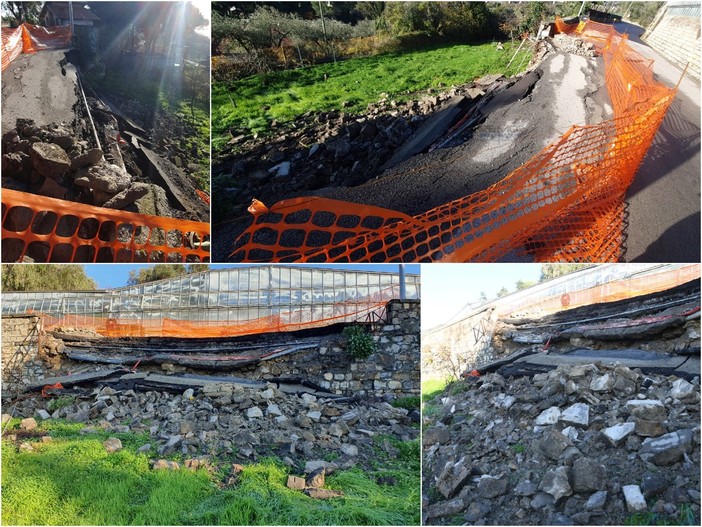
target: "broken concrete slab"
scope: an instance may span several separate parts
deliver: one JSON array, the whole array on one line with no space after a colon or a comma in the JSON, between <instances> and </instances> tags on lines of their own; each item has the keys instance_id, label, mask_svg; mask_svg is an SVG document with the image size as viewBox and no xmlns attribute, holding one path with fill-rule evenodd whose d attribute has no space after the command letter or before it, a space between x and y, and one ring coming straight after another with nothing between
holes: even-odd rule
<instances>
[{"instance_id":1,"label":"broken concrete slab","mask_svg":"<svg viewBox=\"0 0 702 527\"><path fill-rule=\"evenodd\" d=\"M145 168L143 173L156 183L163 186L174 208L192 213L198 221L209 221L209 208L205 202L199 198L194 185L186 174L169 161L159 156L153 151L143 146L135 152Z\"/></svg>"},{"instance_id":2,"label":"broken concrete slab","mask_svg":"<svg viewBox=\"0 0 702 527\"><path fill-rule=\"evenodd\" d=\"M30 147L29 154L34 168L43 176L57 180L63 177L71 167L71 160L66 152L58 145L51 143L36 142Z\"/></svg>"},{"instance_id":3,"label":"broken concrete slab","mask_svg":"<svg viewBox=\"0 0 702 527\"><path fill-rule=\"evenodd\" d=\"M131 184L131 177L126 171L117 165L106 163L98 165L79 171L74 182L77 185L110 194L116 194L128 188Z\"/></svg>"},{"instance_id":4,"label":"broken concrete slab","mask_svg":"<svg viewBox=\"0 0 702 527\"><path fill-rule=\"evenodd\" d=\"M132 185L128 188L120 192L101 205L106 208L122 209L132 204L149 193L151 187L149 184L137 182Z\"/></svg>"},{"instance_id":5,"label":"broken concrete slab","mask_svg":"<svg viewBox=\"0 0 702 527\"><path fill-rule=\"evenodd\" d=\"M413 156L424 151L441 137L452 124L454 123L469 104L469 99L463 96L454 96L441 106L441 108L424 122L421 126L403 146L398 149L394 154L380 169L385 170L393 167L399 164Z\"/></svg>"}]
</instances>

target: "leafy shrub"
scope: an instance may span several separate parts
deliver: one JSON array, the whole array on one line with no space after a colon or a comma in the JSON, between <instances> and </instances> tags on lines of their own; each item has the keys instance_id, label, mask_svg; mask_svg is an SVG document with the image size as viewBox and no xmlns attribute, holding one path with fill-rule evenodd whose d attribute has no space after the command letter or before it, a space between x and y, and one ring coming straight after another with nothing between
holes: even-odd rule
<instances>
[{"instance_id":1,"label":"leafy shrub","mask_svg":"<svg viewBox=\"0 0 702 527\"><path fill-rule=\"evenodd\" d=\"M347 346L347 352L355 359L366 359L376 351L377 347L372 335L362 326L358 325L354 325L348 326L342 331L343 336L348 339Z\"/></svg>"}]
</instances>

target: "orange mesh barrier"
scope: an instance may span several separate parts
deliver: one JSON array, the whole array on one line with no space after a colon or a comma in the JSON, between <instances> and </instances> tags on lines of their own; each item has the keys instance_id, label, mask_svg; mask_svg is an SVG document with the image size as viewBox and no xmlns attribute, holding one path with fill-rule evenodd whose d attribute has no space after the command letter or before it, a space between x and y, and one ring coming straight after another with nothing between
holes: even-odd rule
<instances>
[{"instance_id":1,"label":"orange mesh barrier","mask_svg":"<svg viewBox=\"0 0 702 527\"><path fill-rule=\"evenodd\" d=\"M16 59L22 52L23 45L22 32L22 28L20 27L13 29L3 27L1 32L2 36L2 72L6 69L12 61Z\"/></svg>"},{"instance_id":2,"label":"orange mesh barrier","mask_svg":"<svg viewBox=\"0 0 702 527\"><path fill-rule=\"evenodd\" d=\"M98 207L25 193L3 188L2 195L2 262L22 261L26 257L38 262L209 262L209 224L205 223L145 215Z\"/></svg>"},{"instance_id":3,"label":"orange mesh barrier","mask_svg":"<svg viewBox=\"0 0 702 527\"><path fill-rule=\"evenodd\" d=\"M612 262L622 259L624 196L636 173L676 92L653 80L650 62L645 61L627 45L626 38L605 25L589 22L577 26L583 38L591 40L604 57L606 83L613 104L614 118L593 126L573 126L560 139L546 147L526 163L486 190L456 200L411 218L395 211L373 207L371 215L374 226L363 225L366 207L358 204L319 198L300 198L277 203L268 213L256 214L253 224L237 239L230 257L234 261L299 261L322 262L345 261L369 262L386 261L452 262L475 261L493 262L510 253L541 261L584 262ZM340 217L351 218L356 227L350 228L338 224ZM561 24L571 32L573 27Z\"/></svg>"},{"instance_id":4,"label":"orange mesh barrier","mask_svg":"<svg viewBox=\"0 0 702 527\"><path fill-rule=\"evenodd\" d=\"M564 292L545 298L526 298L513 303L500 303L498 310L500 317L526 311L545 314L599 303L612 302L665 291L700 278L700 264L690 264L679 268L637 276L633 276L623 280L618 280L576 290L564 283ZM577 285L577 276L573 280Z\"/></svg>"},{"instance_id":5,"label":"orange mesh barrier","mask_svg":"<svg viewBox=\"0 0 702 527\"><path fill-rule=\"evenodd\" d=\"M105 318L77 315L55 316L44 314L45 328L51 330L60 327L75 327L92 330L106 337L114 338L131 337L217 338L276 332L288 332L331 325L335 323L358 321L373 312L381 311L390 299L398 296L397 285L369 298L338 304L330 310L310 311L305 305L301 309L241 322L213 321L190 321L165 318L142 321L136 321L127 319Z\"/></svg>"},{"instance_id":6,"label":"orange mesh barrier","mask_svg":"<svg viewBox=\"0 0 702 527\"><path fill-rule=\"evenodd\" d=\"M71 43L71 35L70 26L44 27L25 23L21 26L23 29L23 53L33 53L43 50L70 47Z\"/></svg>"},{"instance_id":7,"label":"orange mesh barrier","mask_svg":"<svg viewBox=\"0 0 702 527\"><path fill-rule=\"evenodd\" d=\"M71 43L71 34L69 26L44 27L24 23L16 29L2 28L2 72L6 69L12 61L16 59L21 53L33 53L43 50L70 47Z\"/></svg>"}]
</instances>

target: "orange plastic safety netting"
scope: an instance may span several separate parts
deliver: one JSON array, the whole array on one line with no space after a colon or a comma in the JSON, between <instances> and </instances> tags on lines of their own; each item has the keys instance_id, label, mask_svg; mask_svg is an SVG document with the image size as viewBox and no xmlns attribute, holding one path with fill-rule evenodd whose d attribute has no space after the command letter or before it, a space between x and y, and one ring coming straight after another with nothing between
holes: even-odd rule
<instances>
[{"instance_id":1,"label":"orange plastic safety netting","mask_svg":"<svg viewBox=\"0 0 702 527\"><path fill-rule=\"evenodd\" d=\"M591 280L583 279L581 273L572 274L572 280L567 280L544 291L523 296L515 295L499 301L497 309L500 316L517 316L523 312L544 314L601 303L613 302L666 291L700 279L700 264L685 264L681 265L671 264L658 269L652 269L647 272L636 273L621 279L605 281L597 279ZM606 268L599 269L603 275L610 271Z\"/></svg>"},{"instance_id":2,"label":"orange plastic safety netting","mask_svg":"<svg viewBox=\"0 0 702 527\"><path fill-rule=\"evenodd\" d=\"M280 202L268 209L255 208L253 224L236 240L230 258L235 261L304 261L315 262L354 261L358 262L407 261L431 262L495 261L510 253L540 261L589 262L619 261L622 257L624 197L677 91L653 80L651 64L630 48L626 37L607 25L589 22L575 26L565 24L559 19L556 26L592 41L604 58L606 83L613 106L614 118L596 125L571 127L560 139L546 147L529 161L489 188L412 217L390 210L322 198L300 198Z\"/></svg>"},{"instance_id":3,"label":"orange plastic safety netting","mask_svg":"<svg viewBox=\"0 0 702 527\"><path fill-rule=\"evenodd\" d=\"M41 50L62 48L71 46L71 32L69 26L44 27L24 23L17 28L2 28L2 72L11 64L21 53L34 53Z\"/></svg>"},{"instance_id":4,"label":"orange plastic safety netting","mask_svg":"<svg viewBox=\"0 0 702 527\"><path fill-rule=\"evenodd\" d=\"M58 328L75 327L96 332L106 337L116 338L129 337L218 338L277 332L288 332L328 326L337 323L363 321L373 313L380 313L390 299L398 296L399 292L396 286L371 297L314 310L306 306L272 315L238 322L214 321L192 321L169 318L156 318L149 320L136 321L127 319L78 315L69 315L55 316L42 314L45 329L50 330Z\"/></svg>"},{"instance_id":5,"label":"orange plastic safety netting","mask_svg":"<svg viewBox=\"0 0 702 527\"><path fill-rule=\"evenodd\" d=\"M208 223L145 215L87 205L6 189L2 189L2 262L20 262L28 259L38 262L208 262L210 257L210 232Z\"/></svg>"}]
</instances>

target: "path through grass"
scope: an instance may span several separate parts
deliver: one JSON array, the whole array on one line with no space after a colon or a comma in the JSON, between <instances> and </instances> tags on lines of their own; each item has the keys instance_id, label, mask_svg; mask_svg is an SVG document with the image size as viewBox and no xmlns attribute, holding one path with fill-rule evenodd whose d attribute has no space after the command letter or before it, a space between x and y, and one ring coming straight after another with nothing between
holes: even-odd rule
<instances>
[{"instance_id":1,"label":"path through grass","mask_svg":"<svg viewBox=\"0 0 702 527\"><path fill-rule=\"evenodd\" d=\"M35 451L18 451L16 444L2 439L2 524L9 525L340 525L418 525L420 500L419 481L419 440L404 443L391 440L401 454L392 460L379 449L375 468L371 470L356 469L337 472L327 477L327 488L344 491L345 497L328 500L314 500L285 486L290 469L274 459L267 459L245 466L234 485L223 486L229 466L226 462L210 470L153 471L150 467L148 455L135 453L137 448L150 440L147 434L111 434L101 431L95 434L81 435L77 432L85 425L53 421L40 422L40 430L52 436L53 442L43 443L36 438L31 441ZM101 442L111 435L120 437L125 448L115 453L107 453ZM394 477L395 485L385 485L375 481L379 475Z\"/></svg>"},{"instance_id":2,"label":"path through grass","mask_svg":"<svg viewBox=\"0 0 702 527\"><path fill-rule=\"evenodd\" d=\"M309 111L318 112L344 109L348 113L362 113L368 104L379 100L382 93L397 100L406 100L417 91L444 86L463 84L490 73L501 73L508 76L513 75L528 62L531 51L523 49L507 69L508 64L519 44L506 43L503 50L497 50L495 44L456 45L424 50L353 59L311 67L258 75L230 83L212 83L212 112L213 150L220 150L230 138L229 129L245 132L267 132L272 121L287 122Z\"/></svg>"}]
</instances>

